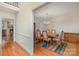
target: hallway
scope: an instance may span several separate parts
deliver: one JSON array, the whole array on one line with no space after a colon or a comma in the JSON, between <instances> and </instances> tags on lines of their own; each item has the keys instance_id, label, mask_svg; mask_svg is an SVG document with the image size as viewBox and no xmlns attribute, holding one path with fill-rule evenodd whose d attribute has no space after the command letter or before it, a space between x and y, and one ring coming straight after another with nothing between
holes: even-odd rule
<instances>
[{"instance_id":1,"label":"hallway","mask_svg":"<svg viewBox=\"0 0 79 59\"><path fill-rule=\"evenodd\" d=\"M24 51L17 43L7 43L9 44L5 44L7 45L3 47L2 50L3 53L1 54L4 56L28 56L29 54Z\"/></svg>"}]
</instances>

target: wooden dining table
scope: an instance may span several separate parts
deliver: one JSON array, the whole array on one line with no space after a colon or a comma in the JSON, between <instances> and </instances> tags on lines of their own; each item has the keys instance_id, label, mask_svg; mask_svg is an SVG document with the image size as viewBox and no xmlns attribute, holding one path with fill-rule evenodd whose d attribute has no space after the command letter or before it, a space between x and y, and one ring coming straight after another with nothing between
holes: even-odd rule
<instances>
[{"instance_id":1,"label":"wooden dining table","mask_svg":"<svg viewBox=\"0 0 79 59\"><path fill-rule=\"evenodd\" d=\"M51 38L50 42L52 45L54 41L54 37L55 39L58 35L57 33L55 36L51 35L48 35L48 38Z\"/></svg>"}]
</instances>

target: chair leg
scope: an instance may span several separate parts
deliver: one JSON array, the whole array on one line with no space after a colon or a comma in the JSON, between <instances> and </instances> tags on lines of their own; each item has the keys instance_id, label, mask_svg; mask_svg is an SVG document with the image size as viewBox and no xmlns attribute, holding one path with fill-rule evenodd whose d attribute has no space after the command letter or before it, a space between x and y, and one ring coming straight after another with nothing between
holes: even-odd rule
<instances>
[{"instance_id":1,"label":"chair leg","mask_svg":"<svg viewBox=\"0 0 79 59\"><path fill-rule=\"evenodd\" d=\"M50 41L47 42L47 48L50 44Z\"/></svg>"}]
</instances>

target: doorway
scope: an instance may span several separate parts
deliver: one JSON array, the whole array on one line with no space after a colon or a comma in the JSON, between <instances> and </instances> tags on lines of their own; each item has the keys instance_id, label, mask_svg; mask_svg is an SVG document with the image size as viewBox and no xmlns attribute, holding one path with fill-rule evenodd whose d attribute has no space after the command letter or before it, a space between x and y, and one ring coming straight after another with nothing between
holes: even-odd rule
<instances>
[{"instance_id":1,"label":"doorway","mask_svg":"<svg viewBox=\"0 0 79 59\"><path fill-rule=\"evenodd\" d=\"M14 25L14 21L11 19L3 19L2 22L2 45L3 47L8 44L13 43L13 42L14 37L13 39L14 35L13 37L14 32L13 34L14 30L14 26L12 25Z\"/></svg>"}]
</instances>

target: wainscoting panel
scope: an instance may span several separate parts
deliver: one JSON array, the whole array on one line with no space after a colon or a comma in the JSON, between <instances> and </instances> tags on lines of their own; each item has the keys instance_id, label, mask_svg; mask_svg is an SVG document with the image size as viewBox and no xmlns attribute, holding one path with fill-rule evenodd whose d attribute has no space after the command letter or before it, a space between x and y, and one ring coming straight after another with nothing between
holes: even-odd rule
<instances>
[{"instance_id":1,"label":"wainscoting panel","mask_svg":"<svg viewBox=\"0 0 79 59\"><path fill-rule=\"evenodd\" d=\"M15 34L16 40L14 40L20 44L18 45L21 45L25 50L31 54L33 54L33 40L34 39L30 38L31 37L23 34L17 33Z\"/></svg>"},{"instance_id":2,"label":"wainscoting panel","mask_svg":"<svg viewBox=\"0 0 79 59\"><path fill-rule=\"evenodd\" d=\"M72 43L74 43L79 44L79 34L77 33L64 33L65 42L66 41Z\"/></svg>"}]
</instances>

